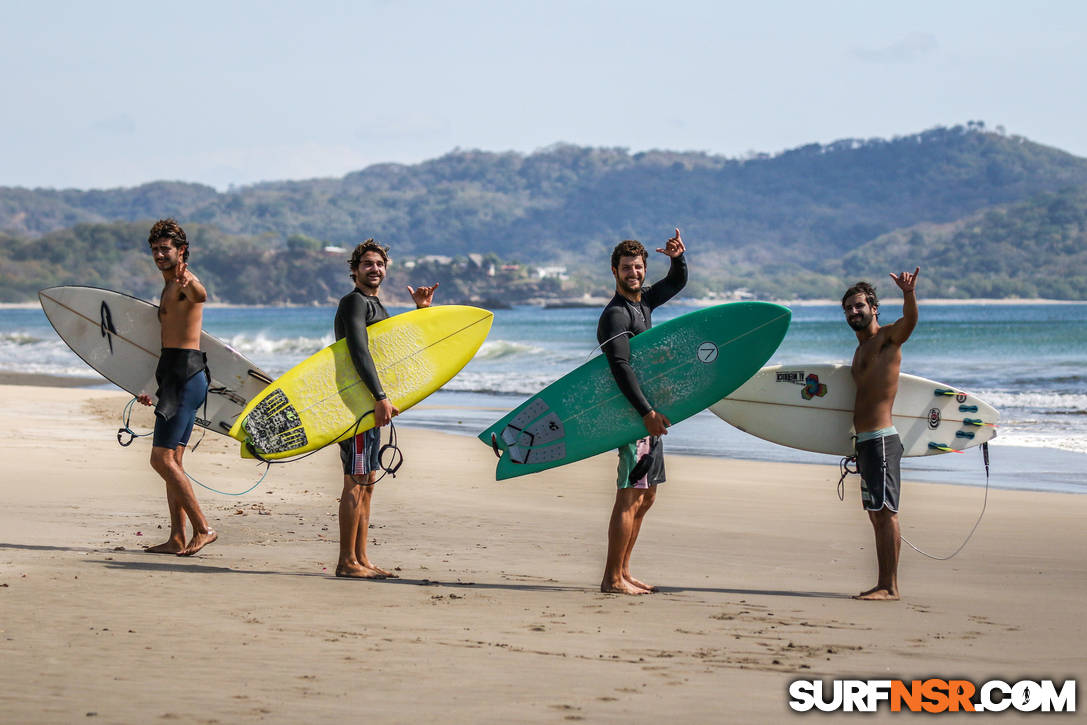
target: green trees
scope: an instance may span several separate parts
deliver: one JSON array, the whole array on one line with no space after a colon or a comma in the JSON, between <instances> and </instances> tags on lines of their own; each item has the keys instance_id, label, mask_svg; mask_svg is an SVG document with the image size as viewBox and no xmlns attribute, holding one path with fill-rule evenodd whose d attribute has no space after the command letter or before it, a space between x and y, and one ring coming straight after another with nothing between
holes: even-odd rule
<instances>
[{"instance_id":1,"label":"green trees","mask_svg":"<svg viewBox=\"0 0 1087 725\"><path fill-rule=\"evenodd\" d=\"M1050 289L1062 296L1083 296L1083 194L1074 190L1087 187L1087 160L971 123L893 139L846 140L735 160L703 153L553 146L529 155L462 150L416 165L379 164L337 179L263 183L222 193L201 185L157 182L134 188L87 192L0 188L0 272L0 297L28 299L42 280L86 276L82 283L158 286L128 255L142 253L147 228L156 217L176 216L188 230L202 273L220 277L233 300L257 303L323 301L343 288L343 264L322 251L326 245L349 247L371 235L392 245L392 257L492 255L495 260L521 259L532 264L565 263L574 273L573 286L608 286L606 266L597 263L620 238L637 238L653 249L678 224L699 256L692 278L707 295L745 287L762 296L823 296L843 279L885 271L884 266L922 264L929 293L970 295ZM526 284L507 275L470 281L451 273L447 294L465 295ZM76 251L84 254L85 272L70 267ZM547 294L568 294L549 283Z\"/></svg>"}]
</instances>

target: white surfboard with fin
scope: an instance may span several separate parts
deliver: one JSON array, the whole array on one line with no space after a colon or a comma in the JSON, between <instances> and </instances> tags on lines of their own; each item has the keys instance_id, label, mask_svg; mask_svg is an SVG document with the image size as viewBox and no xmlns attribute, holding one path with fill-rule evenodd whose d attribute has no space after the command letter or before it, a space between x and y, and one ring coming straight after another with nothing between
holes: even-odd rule
<instances>
[{"instance_id":1,"label":"white surfboard with fin","mask_svg":"<svg viewBox=\"0 0 1087 725\"><path fill-rule=\"evenodd\" d=\"M47 318L62 340L84 361L107 379L133 395L146 393L154 399L156 388L155 373L161 347L161 329L156 305L125 294L98 288L78 286L62 286L40 290L39 299ZM211 379L206 409L203 405L197 412L197 424L225 435L249 400L262 391L272 378L227 344L202 331L201 348L207 355Z\"/></svg>"},{"instance_id":2,"label":"white surfboard with fin","mask_svg":"<svg viewBox=\"0 0 1087 725\"><path fill-rule=\"evenodd\" d=\"M802 365L776 365L763 368L733 393L711 406L710 410L733 426L765 440L801 450L844 456L853 456L853 413L856 391L849 366L838 364L806 364ZM982 444L995 437L999 414L992 406L973 395L950 385L902 373L891 416L904 447L904 456L925 456L961 450Z\"/></svg>"}]
</instances>

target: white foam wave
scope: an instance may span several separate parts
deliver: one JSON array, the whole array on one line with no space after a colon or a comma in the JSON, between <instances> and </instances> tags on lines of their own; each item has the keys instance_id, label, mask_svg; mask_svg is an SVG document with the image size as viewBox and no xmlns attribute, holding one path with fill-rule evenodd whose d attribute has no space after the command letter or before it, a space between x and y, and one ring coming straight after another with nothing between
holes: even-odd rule
<instances>
[{"instance_id":1,"label":"white foam wave","mask_svg":"<svg viewBox=\"0 0 1087 725\"><path fill-rule=\"evenodd\" d=\"M0 347L7 345L32 345L47 342L47 340L25 332L17 331L0 334Z\"/></svg>"},{"instance_id":2,"label":"white foam wave","mask_svg":"<svg viewBox=\"0 0 1087 725\"><path fill-rule=\"evenodd\" d=\"M1043 448L1063 450L1087 455L1087 435L1071 435L1052 433L1048 434L1029 429L1018 429L1014 427L1001 427L998 437L993 440L992 445L997 446L1014 446L1034 448Z\"/></svg>"},{"instance_id":3,"label":"white foam wave","mask_svg":"<svg viewBox=\"0 0 1087 725\"><path fill-rule=\"evenodd\" d=\"M25 333L8 333L0 337L0 369L6 372L80 377L96 373L88 366L59 338L44 339Z\"/></svg>"},{"instance_id":4,"label":"white foam wave","mask_svg":"<svg viewBox=\"0 0 1087 725\"><path fill-rule=\"evenodd\" d=\"M1087 410L1087 394L1077 393L1062 393L1047 391L1008 392L1003 391L979 391L978 396L998 409L1005 408L1054 413L1077 413Z\"/></svg>"},{"instance_id":5,"label":"white foam wave","mask_svg":"<svg viewBox=\"0 0 1087 725\"><path fill-rule=\"evenodd\" d=\"M556 380L560 375L535 374L526 374L516 375L497 373L485 373L470 371L466 369L443 386L444 390L463 392L533 395Z\"/></svg>"},{"instance_id":6,"label":"white foam wave","mask_svg":"<svg viewBox=\"0 0 1087 725\"><path fill-rule=\"evenodd\" d=\"M489 340L484 343L476 354L475 359L484 360L497 360L522 355L531 355L544 352L543 349L528 344L503 340Z\"/></svg>"},{"instance_id":7,"label":"white foam wave","mask_svg":"<svg viewBox=\"0 0 1087 725\"><path fill-rule=\"evenodd\" d=\"M334 342L333 334L329 334L319 337L300 336L294 337L273 337L262 331L255 334L242 333L231 336L226 342L232 347L244 355L250 356L267 355L299 355L306 357L326 347Z\"/></svg>"}]
</instances>

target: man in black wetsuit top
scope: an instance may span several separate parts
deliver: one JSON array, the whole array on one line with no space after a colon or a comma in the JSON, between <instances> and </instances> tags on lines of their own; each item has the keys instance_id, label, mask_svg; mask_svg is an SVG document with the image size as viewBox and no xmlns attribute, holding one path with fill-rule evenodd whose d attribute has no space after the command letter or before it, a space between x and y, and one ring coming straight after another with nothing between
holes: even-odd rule
<instances>
[{"instance_id":1,"label":"man in black wetsuit top","mask_svg":"<svg viewBox=\"0 0 1087 725\"><path fill-rule=\"evenodd\" d=\"M641 390L636 374L630 363L630 338L652 327L651 312L677 294L687 283L687 270L680 230L663 247L655 250L671 258L670 268L666 277L651 286L643 286L648 255L642 244L632 240L623 241L612 250L611 267L616 283L616 294L603 310L598 325L597 336L618 387L644 422L648 436L619 448L618 489L609 525L607 562L601 585L602 593L644 594L657 589L630 575L630 559L644 516L654 502L657 485L665 481L662 439L671 421L654 409Z\"/></svg>"},{"instance_id":2,"label":"man in black wetsuit top","mask_svg":"<svg viewBox=\"0 0 1087 725\"><path fill-rule=\"evenodd\" d=\"M339 508L340 552L335 574L339 577L368 578L385 578L395 575L372 564L367 556L366 547L373 489L379 470L380 428L388 424L400 412L386 396L372 359L366 327L389 317L378 296L378 290L386 275L388 260L387 248L377 243L371 238L357 246L348 262L355 288L339 302L334 323L336 340L347 338L347 346L358 375L375 398L374 427L340 443L344 476ZM436 285L428 287L407 288L418 308L430 307Z\"/></svg>"}]
</instances>

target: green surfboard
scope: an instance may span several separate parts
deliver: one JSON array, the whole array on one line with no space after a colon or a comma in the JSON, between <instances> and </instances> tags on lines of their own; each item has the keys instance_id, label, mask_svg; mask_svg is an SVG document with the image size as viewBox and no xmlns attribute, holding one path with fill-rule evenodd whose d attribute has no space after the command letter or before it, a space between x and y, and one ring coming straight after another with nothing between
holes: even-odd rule
<instances>
[{"instance_id":1,"label":"green surfboard","mask_svg":"<svg viewBox=\"0 0 1087 725\"><path fill-rule=\"evenodd\" d=\"M792 315L787 307L763 302L738 302L710 307L681 315L634 337L631 342L631 362L643 392L652 405L674 424L708 407L740 386L766 363L784 338ZM496 471L497 481L538 472L596 455L647 435L643 422L616 384L605 357L601 354L557 380L478 435L483 442L493 447L500 459Z\"/></svg>"}]
</instances>

